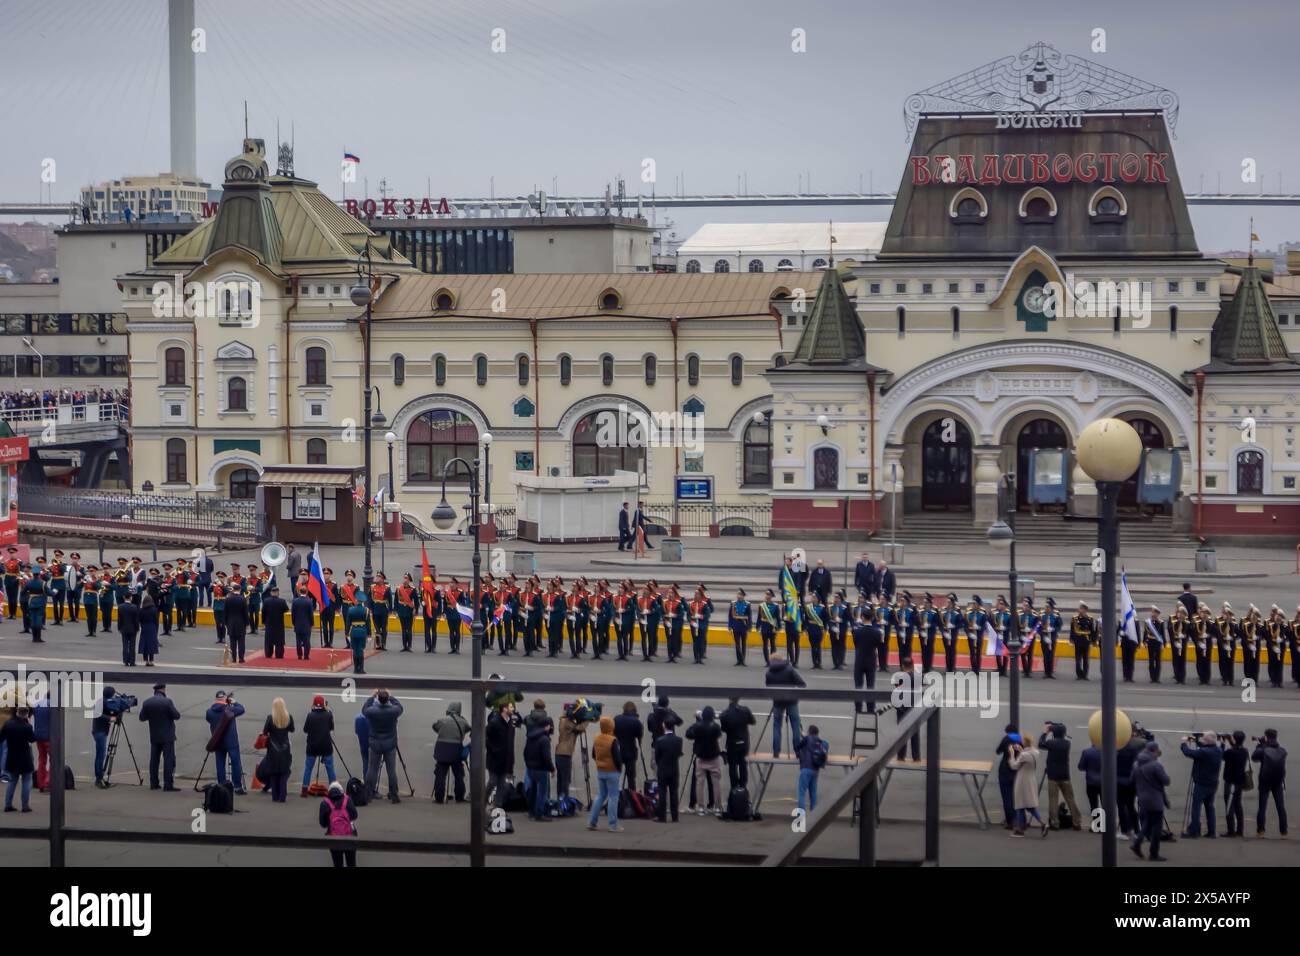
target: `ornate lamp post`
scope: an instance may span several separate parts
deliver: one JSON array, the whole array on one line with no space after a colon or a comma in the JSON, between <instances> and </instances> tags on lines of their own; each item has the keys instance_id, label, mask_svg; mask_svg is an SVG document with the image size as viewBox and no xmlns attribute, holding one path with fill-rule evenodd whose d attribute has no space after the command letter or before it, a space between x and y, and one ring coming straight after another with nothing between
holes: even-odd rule
<instances>
[{"instance_id":1,"label":"ornate lamp post","mask_svg":"<svg viewBox=\"0 0 1300 956\"><path fill-rule=\"evenodd\" d=\"M1009 586L1010 614L1007 644L1010 688L1010 722L1019 726L1020 711L1019 654L1022 647L1018 619L1018 577L1015 553L1015 525L1016 503L1015 474L1005 474L999 488L1000 494L1005 496L1005 507L1006 521L996 520L989 528L986 535L989 544L996 548L1009 550Z\"/></svg>"},{"instance_id":2,"label":"ornate lamp post","mask_svg":"<svg viewBox=\"0 0 1300 956\"><path fill-rule=\"evenodd\" d=\"M381 411L372 415L371 353L374 274L369 239L367 239L363 255L358 261L357 280L350 290L349 295L354 305L365 308L365 315L361 320L362 328L364 372L363 436L364 444L364 477L367 500L367 518L364 540L363 586L366 597L370 596L374 573L372 562L372 544L369 517L369 499L373 494L372 439L372 426L382 427L387 422Z\"/></svg>"},{"instance_id":3,"label":"ornate lamp post","mask_svg":"<svg viewBox=\"0 0 1300 956\"><path fill-rule=\"evenodd\" d=\"M1142 453L1142 441L1130 424L1117 419L1101 419L1086 427L1079 437L1076 452L1079 466L1096 484L1100 501L1098 546L1104 553L1099 636L1102 689L1102 802L1105 826L1102 834L1103 866L1114 867L1117 862L1117 789L1116 690L1114 648L1116 632L1115 569L1119 548L1117 501L1121 485L1138 468Z\"/></svg>"},{"instance_id":4,"label":"ornate lamp post","mask_svg":"<svg viewBox=\"0 0 1300 956\"><path fill-rule=\"evenodd\" d=\"M479 530L481 520L479 503L481 475L485 474L488 450L492 441L491 433L484 432L480 438L481 457L471 463L458 456L445 463L442 476L442 492L440 502L431 515L434 525L441 530L450 530L455 524L457 512L448 502L446 496L447 479L459 464L469 473L470 529L473 536L472 577L473 617L471 628L472 646L472 680L481 680L482 650L484 627L479 614L481 581L481 560ZM471 788L470 792L471 834L470 857L472 866L484 866L485 806L485 739L486 705L483 694L476 691L471 694Z\"/></svg>"}]
</instances>

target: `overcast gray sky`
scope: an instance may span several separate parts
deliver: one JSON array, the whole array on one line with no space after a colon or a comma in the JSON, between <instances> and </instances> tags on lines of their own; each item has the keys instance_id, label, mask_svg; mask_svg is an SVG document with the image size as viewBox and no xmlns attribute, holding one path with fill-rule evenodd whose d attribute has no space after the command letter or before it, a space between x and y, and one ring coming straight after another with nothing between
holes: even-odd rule
<instances>
[{"instance_id":1,"label":"overcast gray sky","mask_svg":"<svg viewBox=\"0 0 1300 956\"><path fill-rule=\"evenodd\" d=\"M1242 190L1242 159L1254 158L1264 190L1300 192L1300 142L1296 90L1300 5L1293 0L1104 0L1083 5L1027 4L1020 0L872 2L813 0L548 0L197 0L196 24L206 31L207 50L197 60L199 166L201 174L217 184L225 160L239 150L246 98L252 134L270 141L296 127L296 170L339 196L338 167L344 148L359 155L373 196L383 176L395 195L476 195L518 195L537 187L597 195L618 174L635 190L643 157L655 158L659 192L671 192L684 172L687 192L731 192L745 173L750 191L794 191L809 175L815 191L897 188L907 151L901 109L906 95L1041 40L1175 91L1182 101L1174 152L1186 190ZM40 192L41 161L56 158L55 200L73 199L80 184L168 167L166 0L0 0L0 126L5 144L0 165L0 200L33 200ZM1244 246L1249 209L1195 209L1198 239L1205 250ZM1264 246L1300 239L1300 209L1253 212ZM825 211L751 211L750 220L825 218ZM720 212L681 211L679 233L706 219L737 218ZM884 209L832 210L838 218L883 218ZM1090 52L1091 31L1107 30L1107 53ZM806 30L807 53L791 52L791 30ZM506 52L492 52L492 30L505 30Z\"/></svg>"}]
</instances>

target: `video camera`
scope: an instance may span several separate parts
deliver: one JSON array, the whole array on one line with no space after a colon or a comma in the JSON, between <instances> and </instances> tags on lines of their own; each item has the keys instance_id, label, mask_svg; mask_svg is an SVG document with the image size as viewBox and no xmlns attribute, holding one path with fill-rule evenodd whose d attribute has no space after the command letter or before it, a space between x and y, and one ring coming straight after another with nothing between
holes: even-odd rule
<instances>
[{"instance_id":1,"label":"video camera","mask_svg":"<svg viewBox=\"0 0 1300 956\"><path fill-rule=\"evenodd\" d=\"M565 703L564 708L570 719L577 723L586 723L599 721L603 711L603 703L589 700L581 697L570 703Z\"/></svg>"},{"instance_id":2,"label":"video camera","mask_svg":"<svg viewBox=\"0 0 1300 956\"><path fill-rule=\"evenodd\" d=\"M112 717L118 717L129 712L138 706L138 698L133 695L118 693L105 698L103 708L106 715Z\"/></svg>"}]
</instances>

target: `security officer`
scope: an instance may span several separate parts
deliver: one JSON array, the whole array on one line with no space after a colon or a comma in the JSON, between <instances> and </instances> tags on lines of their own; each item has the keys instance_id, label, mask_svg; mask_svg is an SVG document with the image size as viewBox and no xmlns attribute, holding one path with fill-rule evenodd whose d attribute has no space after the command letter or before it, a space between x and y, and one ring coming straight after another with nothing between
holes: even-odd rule
<instances>
[{"instance_id":1,"label":"security officer","mask_svg":"<svg viewBox=\"0 0 1300 956\"><path fill-rule=\"evenodd\" d=\"M1150 615L1144 623L1142 636L1147 652L1150 683L1160 683L1163 647L1168 643L1168 631L1166 623L1161 619L1161 612L1159 608L1153 605L1150 610Z\"/></svg>"},{"instance_id":2,"label":"security officer","mask_svg":"<svg viewBox=\"0 0 1300 956\"><path fill-rule=\"evenodd\" d=\"M1081 601L1071 623L1071 642L1074 649L1076 680L1089 680L1090 646L1096 642L1098 630L1096 621L1089 613L1088 605Z\"/></svg>"},{"instance_id":3,"label":"security officer","mask_svg":"<svg viewBox=\"0 0 1300 956\"><path fill-rule=\"evenodd\" d=\"M1039 620L1040 643L1042 652L1044 675L1046 679L1055 679L1054 667L1056 646L1063 624L1063 617L1057 612L1054 598L1048 597L1045 601L1044 611Z\"/></svg>"},{"instance_id":4,"label":"security officer","mask_svg":"<svg viewBox=\"0 0 1300 956\"><path fill-rule=\"evenodd\" d=\"M965 632L966 628L966 619L959 606L957 593L948 593L946 606L941 614L942 638L945 655L945 672L954 673L956 669L958 642L957 635L959 630ZM970 639L968 635L968 644Z\"/></svg>"}]
</instances>

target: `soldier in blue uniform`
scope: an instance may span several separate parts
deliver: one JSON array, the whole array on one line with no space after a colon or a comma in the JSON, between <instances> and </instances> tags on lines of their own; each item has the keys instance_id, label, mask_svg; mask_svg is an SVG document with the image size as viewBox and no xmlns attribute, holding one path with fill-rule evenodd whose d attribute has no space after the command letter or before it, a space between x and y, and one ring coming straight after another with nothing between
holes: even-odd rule
<instances>
[{"instance_id":1,"label":"soldier in blue uniform","mask_svg":"<svg viewBox=\"0 0 1300 956\"><path fill-rule=\"evenodd\" d=\"M1055 679L1054 671L1056 646L1063 624L1063 617L1057 612L1055 601L1051 596L1045 600L1044 611L1039 621L1040 643L1042 654L1044 675L1045 679Z\"/></svg>"},{"instance_id":2,"label":"soldier in blue uniform","mask_svg":"<svg viewBox=\"0 0 1300 956\"><path fill-rule=\"evenodd\" d=\"M1007 641L1011 623L1011 611L1008 600L1002 595L998 595L992 617L993 628L997 633L1001 649L996 659L996 663L999 676L1008 676L1009 651L1007 647Z\"/></svg>"},{"instance_id":3,"label":"soldier in blue uniform","mask_svg":"<svg viewBox=\"0 0 1300 956\"><path fill-rule=\"evenodd\" d=\"M958 631L966 631L966 619L958 604L958 596L954 593L948 593L946 606L940 616L941 620L942 638L945 655L945 672L952 673L956 671L956 662L958 646Z\"/></svg>"},{"instance_id":4,"label":"soldier in blue uniform","mask_svg":"<svg viewBox=\"0 0 1300 956\"><path fill-rule=\"evenodd\" d=\"M769 663L771 655L776 653L776 633L781 624L782 610L781 605L776 602L773 589L766 589L765 600L758 606L758 624L762 646L762 651L765 664Z\"/></svg>"},{"instance_id":5,"label":"soldier in blue uniform","mask_svg":"<svg viewBox=\"0 0 1300 956\"><path fill-rule=\"evenodd\" d=\"M923 606L914 614L914 627L919 639L923 674L930 672L933 668L936 637L941 623L940 613L934 606L933 594L926 592L923 598Z\"/></svg>"},{"instance_id":6,"label":"soldier in blue uniform","mask_svg":"<svg viewBox=\"0 0 1300 956\"><path fill-rule=\"evenodd\" d=\"M46 574L38 573L32 575L24 585L20 594L27 617L34 643L44 643L41 634L45 624L47 599L50 592Z\"/></svg>"},{"instance_id":7,"label":"soldier in blue uniform","mask_svg":"<svg viewBox=\"0 0 1300 956\"><path fill-rule=\"evenodd\" d=\"M845 592L841 590L835 592L827 612L828 616L827 625L831 656L831 670L843 669L846 655L847 636L850 625L850 609L845 602Z\"/></svg>"},{"instance_id":8,"label":"soldier in blue uniform","mask_svg":"<svg viewBox=\"0 0 1300 956\"><path fill-rule=\"evenodd\" d=\"M967 641L970 660L970 667L973 673L980 673L982 665L983 647L985 639L986 628L989 622L989 615L979 595L973 595L972 604L965 612Z\"/></svg>"},{"instance_id":9,"label":"soldier in blue uniform","mask_svg":"<svg viewBox=\"0 0 1300 956\"><path fill-rule=\"evenodd\" d=\"M813 592L812 599L805 602L804 607L804 621L809 643L813 669L821 669L823 639L828 626L829 611L818 592Z\"/></svg>"},{"instance_id":10,"label":"soldier in blue uniform","mask_svg":"<svg viewBox=\"0 0 1300 956\"><path fill-rule=\"evenodd\" d=\"M1097 622L1089 613L1088 605L1084 602L1080 602L1071 624L1071 641L1074 649L1076 680L1088 680L1090 661L1090 646L1097 641Z\"/></svg>"},{"instance_id":11,"label":"soldier in blue uniform","mask_svg":"<svg viewBox=\"0 0 1300 956\"><path fill-rule=\"evenodd\" d=\"M346 605L344 616L344 625L346 629L348 644L352 652L354 674L364 674L364 664L366 644L369 634L369 617L366 606L361 602Z\"/></svg>"}]
</instances>

